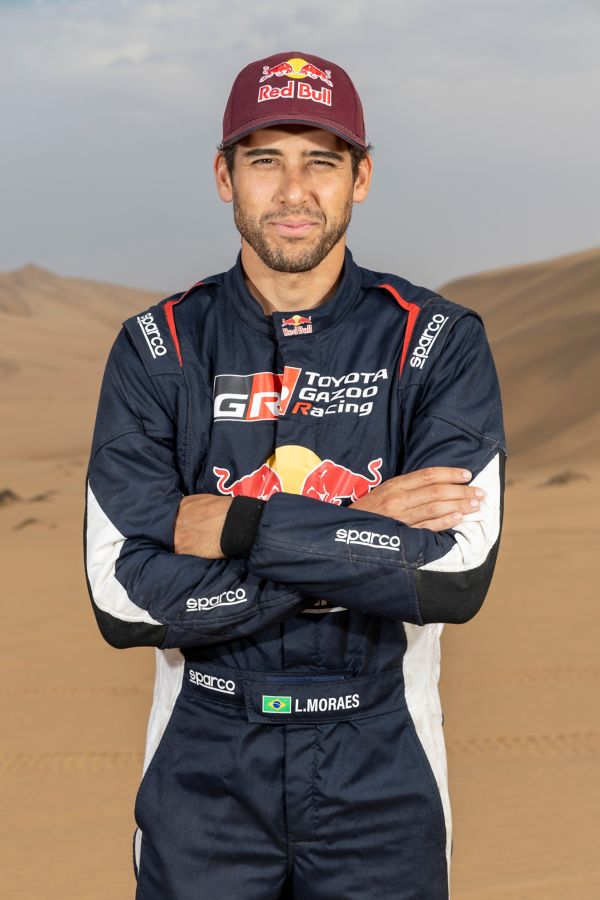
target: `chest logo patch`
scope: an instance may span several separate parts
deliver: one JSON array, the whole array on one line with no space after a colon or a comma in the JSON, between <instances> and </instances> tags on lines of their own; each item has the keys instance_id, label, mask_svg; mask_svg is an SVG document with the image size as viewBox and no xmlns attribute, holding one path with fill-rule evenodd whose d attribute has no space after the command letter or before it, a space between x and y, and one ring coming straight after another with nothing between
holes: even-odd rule
<instances>
[{"instance_id":1,"label":"chest logo patch","mask_svg":"<svg viewBox=\"0 0 600 900\"><path fill-rule=\"evenodd\" d=\"M213 417L215 421L254 422L275 419L284 414L319 416L340 414L370 415L383 382L388 382L388 370L384 368L373 372L355 371L336 376L323 374L298 367L286 366L282 374L263 371L246 374L219 374L214 378L213 401Z\"/></svg>"},{"instance_id":2,"label":"chest logo patch","mask_svg":"<svg viewBox=\"0 0 600 900\"><path fill-rule=\"evenodd\" d=\"M312 317L295 314L292 316L281 320L281 324L283 335L287 337L302 334L311 334L313 330L312 325Z\"/></svg>"},{"instance_id":3,"label":"chest logo patch","mask_svg":"<svg viewBox=\"0 0 600 900\"><path fill-rule=\"evenodd\" d=\"M220 494L232 496L243 495L267 501L273 494L280 492L294 493L340 506L345 499L353 502L380 484L382 480L381 469L383 461L381 457L371 460L367 464L367 474L356 472L345 466L330 459L321 459L311 450L300 445L287 445L280 447L260 466L252 472L234 479L230 468L214 466L213 473L217 480L217 489Z\"/></svg>"}]
</instances>

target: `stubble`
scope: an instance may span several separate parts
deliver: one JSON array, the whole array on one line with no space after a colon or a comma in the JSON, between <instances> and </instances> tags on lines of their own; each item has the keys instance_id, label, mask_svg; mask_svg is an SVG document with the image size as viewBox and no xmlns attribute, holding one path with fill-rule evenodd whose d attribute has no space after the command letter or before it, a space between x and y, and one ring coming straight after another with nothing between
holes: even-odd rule
<instances>
[{"instance_id":1,"label":"stubble","mask_svg":"<svg viewBox=\"0 0 600 900\"><path fill-rule=\"evenodd\" d=\"M352 193L349 194L340 218L328 221L322 210L312 210L304 208L287 208L276 213L265 214L257 220L247 213L241 205L234 189L233 200L234 222L240 234L254 250L265 265L275 271L289 273L307 272L317 267L345 234L350 223L353 205ZM290 237L285 239L286 246L281 246L269 239L266 228L270 222L288 219L293 217L306 218L326 224L317 239L309 243L306 239Z\"/></svg>"}]
</instances>

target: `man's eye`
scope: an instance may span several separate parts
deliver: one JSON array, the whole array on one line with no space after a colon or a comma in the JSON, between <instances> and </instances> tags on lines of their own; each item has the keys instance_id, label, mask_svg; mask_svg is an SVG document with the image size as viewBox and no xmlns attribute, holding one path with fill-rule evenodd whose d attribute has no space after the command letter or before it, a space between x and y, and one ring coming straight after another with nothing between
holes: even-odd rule
<instances>
[{"instance_id":1,"label":"man's eye","mask_svg":"<svg viewBox=\"0 0 600 900\"><path fill-rule=\"evenodd\" d=\"M315 159L312 161L318 165L326 167L333 167L334 165L331 161L323 159Z\"/></svg>"},{"instance_id":2,"label":"man's eye","mask_svg":"<svg viewBox=\"0 0 600 900\"><path fill-rule=\"evenodd\" d=\"M260 158L256 159L253 163L253 165L257 165L273 163L275 159L266 157L267 158Z\"/></svg>"}]
</instances>

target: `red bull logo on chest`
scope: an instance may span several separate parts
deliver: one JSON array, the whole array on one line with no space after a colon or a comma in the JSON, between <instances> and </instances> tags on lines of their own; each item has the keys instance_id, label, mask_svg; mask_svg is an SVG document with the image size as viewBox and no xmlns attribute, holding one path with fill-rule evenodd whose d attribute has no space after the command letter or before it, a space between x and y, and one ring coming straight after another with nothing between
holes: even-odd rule
<instances>
[{"instance_id":1,"label":"red bull logo on chest","mask_svg":"<svg viewBox=\"0 0 600 900\"><path fill-rule=\"evenodd\" d=\"M316 102L331 106L333 93L332 89L331 70L324 70L301 58L293 58L282 62L270 67L264 66L262 75L259 82L258 102L283 98L294 98ZM287 78L286 85L281 85L270 82L271 78L276 80ZM310 82L319 80L323 83L319 88L312 86Z\"/></svg>"},{"instance_id":2,"label":"red bull logo on chest","mask_svg":"<svg viewBox=\"0 0 600 900\"><path fill-rule=\"evenodd\" d=\"M298 445L285 445L277 448L273 454L253 472L234 478L228 467L214 466L213 473L217 481L216 486L219 493L231 496L248 496L267 501L273 494L284 491L301 495L339 506L345 500L353 502L383 482L381 471L383 460L381 456L367 462L366 473L355 471L329 458L321 459L309 448Z\"/></svg>"},{"instance_id":3,"label":"red bull logo on chest","mask_svg":"<svg viewBox=\"0 0 600 900\"><path fill-rule=\"evenodd\" d=\"M308 334L312 333L312 317L298 314L295 314L290 317L281 320L281 325L284 336L292 336L300 334Z\"/></svg>"}]
</instances>

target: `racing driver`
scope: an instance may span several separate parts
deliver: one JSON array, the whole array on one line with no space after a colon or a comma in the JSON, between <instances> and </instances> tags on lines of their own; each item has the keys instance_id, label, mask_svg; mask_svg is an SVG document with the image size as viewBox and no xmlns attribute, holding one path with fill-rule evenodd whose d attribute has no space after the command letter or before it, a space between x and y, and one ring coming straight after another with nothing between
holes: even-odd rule
<instances>
[{"instance_id":1,"label":"racing driver","mask_svg":"<svg viewBox=\"0 0 600 900\"><path fill-rule=\"evenodd\" d=\"M373 166L358 93L342 67L311 54L291 50L251 63L237 75L227 103L214 171L219 198L231 204L242 247L232 269L203 279L124 322L111 351L103 380L87 478L86 568L93 607L101 633L113 647L153 646L157 668L142 780L135 801L134 865L138 900L446 900L449 896L451 817L438 685L442 624L468 622L481 607L493 573L501 527L505 446L497 376L479 315L397 275L358 267L345 243L352 207L368 195Z\"/></svg>"}]
</instances>

